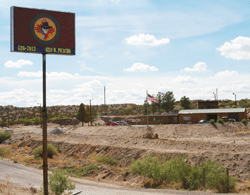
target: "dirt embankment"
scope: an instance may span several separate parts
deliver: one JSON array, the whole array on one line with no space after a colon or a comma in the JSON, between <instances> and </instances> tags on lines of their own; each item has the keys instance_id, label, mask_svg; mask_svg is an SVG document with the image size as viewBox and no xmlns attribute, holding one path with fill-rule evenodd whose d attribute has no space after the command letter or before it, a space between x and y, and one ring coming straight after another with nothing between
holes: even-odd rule
<instances>
[{"instance_id":1,"label":"dirt embankment","mask_svg":"<svg viewBox=\"0 0 250 195\"><path fill-rule=\"evenodd\" d=\"M112 157L120 162L120 168L125 171L130 165L131 159L141 159L147 154L160 156L168 159L180 156L188 155L188 160L193 166L209 159L216 160L220 162L229 169L231 175L237 176L241 179L245 178L249 180L250 172L250 126L245 126L241 123L225 123L224 125L220 124L213 126L209 124L173 125L159 125L150 127L120 126L109 127L103 126L89 127L87 126L83 127L79 126L73 127L68 126L63 128L64 134L49 134L48 138L50 143L56 146L65 158L73 158L76 163L81 164L88 163L86 159L91 154L103 154ZM10 144L19 143L17 148L28 147L34 148L41 145L42 134L40 130L31 131L31 128L25 129L27 127L21 127L15 131L11 139L7 140L4 144ZM115 180L120 182L141 183L141 178L123 171L121 172L115 172L107 167L94 172L94 178L100 180L100 179ZM154 134L158 134L158 139L148 139L143 137L149 132ZM57 127L49 125L49 130Z\"/></svg>"}]
</instances>

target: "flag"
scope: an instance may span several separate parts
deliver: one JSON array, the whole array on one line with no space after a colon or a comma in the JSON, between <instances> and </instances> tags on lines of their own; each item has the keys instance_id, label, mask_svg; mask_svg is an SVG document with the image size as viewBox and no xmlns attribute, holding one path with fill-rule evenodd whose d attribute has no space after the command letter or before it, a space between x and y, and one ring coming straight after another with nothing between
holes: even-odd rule
<instances>
[{"instance_id":1,"label":"flag","mask_svg":"<svg viewBox=\"0 0 250 195\"><path fill-rule=\"evenodd\" d=\"M152 102L158 103L157 99L152 96L148 94L147 93L148 97L148 100Z\"/></svg>"}]
</instances>

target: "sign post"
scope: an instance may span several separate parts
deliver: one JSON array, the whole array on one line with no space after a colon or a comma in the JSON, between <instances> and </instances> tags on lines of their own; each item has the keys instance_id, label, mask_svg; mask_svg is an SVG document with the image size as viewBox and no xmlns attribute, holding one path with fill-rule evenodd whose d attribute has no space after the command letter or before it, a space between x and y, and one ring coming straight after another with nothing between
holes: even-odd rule
<instances>
[{"instance_id":1,"label":"sign post","mask_svg":"<svg viewBox=\"0 0 250 195\"><path fill-rule=\"evenodd\" d=\"M43 107L42 111L43 115L43 179L44 195L48 195L48 172L47 149L47 119L46 96L46 54L75 55L75 14L73 13L53 11L18 7L13 6L11 9L11 52L33 53L42 54L43 62Z\"/></svg>"},{"instance_id":2,"label":"sign post","mask_svg":"<svg viewBox=\"0 0 250 195\"><path fill-rule=\"evenodd\" d=\"M48 193L48 171L47 154L47 116L46 99L46 53L44 53L42 54L43 58L43 112L42 110L43 114L43 176L44 190L44 194L47 195Z\"/></svg>"}]
</instances>

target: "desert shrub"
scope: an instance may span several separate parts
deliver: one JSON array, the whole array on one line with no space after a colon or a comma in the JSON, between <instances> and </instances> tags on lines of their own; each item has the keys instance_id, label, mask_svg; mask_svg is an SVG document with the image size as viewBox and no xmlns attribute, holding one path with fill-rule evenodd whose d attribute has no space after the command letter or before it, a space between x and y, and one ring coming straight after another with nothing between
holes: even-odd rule
<instances>
[{"instance_id":1,"label":"desert shrub","mask_svg":"<svg viewBox=\"0 0 250 195\"><path fill-rule=\"evenodd\" d=\"M67 171L68 174L69 172L69 175L75 177L80 178L85 175L89 173L89 171L94 170L99 170L100 168L96 165L94 163L90 163L87 167L83 168L78 168L75 166L71 166L63 168L66 172Z\"/></svg>"},{"instance_id":2,"label":"desert shrub","mask_svg":"<svg viewBox=\"0 0 250 195\"><path fill-rule=\"evenodd\" d=\"M4 148L0 148L0 156L6 156L4 155L10 153L10 149Z\"/></svg>"},{"instance_id":3,"label":"desert shrub","mask_svg":"<svg viewBox=\"0 0 250 195\"><path fill-rule=\"evenodd\" d=\"M97 161L105 164L113 165L117 165L119 162L116 160L108 156L102 155L97 157Z\"/></svg>"},{"instance_id":4,"label":"desert shrub","mask_svg":"<svg viewBox=\"0 0 250 195\"><path fill-rule=\"evenodd\" d=\"M242 123L245 125L249 124L248 123L247 119L242 119Z\"/></svg>"},{"instance_id":5,"label":"desert shrub","mask_svg":"<svg viewBox=\"0 0 250 195\"><path fill-rule=\"evenodd\" d=\"M244 103L239 106L242 108L249 108L250 107L250 103L248 102L249 103Z\"/></svg>"},{"instance_id":6,"label":"desert shrub","mask_svg":"<svg viewBox=\"0 0 250 195\"><path fill-rule=\"evenodd\" d=\"M221 107L225 107L225 104L223 103L219 103L218 106Z\"/></svg>"},{"instance_id":7,"label":"desert shrub","mask_svg":"<svg viewBox=\"0 0 250 195\"><path fill-rule=\"evenodd\" d=\"M218 118L217 120L217 124L218 123L224 124L224 120L220 118Z\"/></svg>"},{"instance_id":8,"label":"desert shrub","mask_svg":"<svg viewBox=\"0 0 250 195\"><path fill-rule=\"evenodd\" d=\"M237 108L237 106L235 105L233 105L232 108Z\"/></svg>"},{"instance_id":9,"label":"desert shrub","mask_svg":"<svg viewBox=\"0 0 250 195\"><path fill-rule=\"evenodd\" d=\"M58 151L53 145L49 144L47 144L47 155L49 158L53 158L53 154L54 155L58 153ZM42 145L40 146L39 146L33 150L33 155L34 153L35 158L38 158L38 154L40 157L43 157L43 145Z\"/></svg>"},{"instance_id":10,"label":"desert shrub","mask_svg":"<svg viewBox=\"0 0 250 195\"><path fill-rule=\"evenodd\" d=\"M132 159L131 162L131 169L128 171L132 172L136 172L141 175L151 178L156 181L157 181L161 180L163 176L166 169L162 168L160 161L158 157L153 157L149 155L146 155L142 160L138 160L136 161Z\"/></svg>"},{"instance_id":11,"label":"desert shrub","mask_svg":"<svg viewBox=\"0 0 250 195\"><path fill-rule=\"evenodd\" d=\"M201 169L205 168L206 172L206 186L212 189L216 189L218 192L222 193L227 192L227 180L228 178L226 174L226 168L222 166L222 164L215 161L213 161L209 160L205 162L199 165L199 166ZM236 178L231 176L229 176L229 191L233 192L235 190L236 184Z\"/></svg>"},{"instance_id":12,"label":"desert shrub","mask_svg":"<svg viewBox=\"0 0 250 195\"><path fill-rule=\"evenodd\" d=\"M100 168L96 165L94 163L90 163L85 169L84 167L85 173L86 174L90 173L89 172L89 171L94 170L99 170Z\"/></svg>"},{"instance_id":13,"label":"desert shrub","mask_svg":"<svg viewBox=\"0 0 250 195\"><path fill-rule=\"evenodd\" d=\"M0 144L4 141L10 138L12 134L10 131L5 131L1 133L0 131Z\"/></svg>"},{"instance_id":14,"label":"desert shrub","mask_svg":"<svg viewBox=\"0 0 250 195\"><path fill-rule=\"evenodd\" d=\"M130 172L136 172L139 174L150 178L154 182L146 183L147 187L156 187L162 185L163 183L168 184L181 183L181 186L185 189L194 190L201 189L202 185L203 177L203 167L206 171L206 185L211 189L217 189L218 192L225 192L227 188L226 182L228 178L225 172L226 169L218 162L209 160L199 165L192 167L186 160L186 156L173 159L164 162L162 159L148 155L141 160L132 160ZM229 190L234 192L236 184L236 178L229 176Z\"/></svg>"},{"instance_id":15,"label":"desert shrub","mask_svg":"<svg viewBox=\"0 0 250 195\"><path fill-rule=\"evenodd\" d=\"M34 125L38 125L41 124L42 121L40 117L35 117L37 118L33 119L33 123Z\"/></svg>"},{"instance_id":16,"label":"desert shrub","mask_svg":"<svg viewBox=\"0 0 250 195\"><path fill-rule=\"evenodd\" d=\"M214 119L210 119L209 122L211 124L215 124L215 120Z\"/></svg>"},{"instance_id":17,"label":"desert shrub","mask_svg":"<svg viewBox=\"0 0 250 195\"><path fill-rule=\"evenodd\" d=\"M26 126L32 125L35 123L33 121L27 118L22 118L20 119L19 120L19 124L22 124Z\"/></svg>"},{"instance_id":18,"label":"desert shrub","mask_svg":"<svg viewBox=\"0 0 250 195\"><path fill-rule=\"evenodd\" d=\"M72 184L68 178L69 176L65 171L58 169L56 170L54 170L52 174L49 175L49 189L56 195L61 195L64 191L68 190L72 190L75 189L75 184Z\"/></svg>"}]
</instances>

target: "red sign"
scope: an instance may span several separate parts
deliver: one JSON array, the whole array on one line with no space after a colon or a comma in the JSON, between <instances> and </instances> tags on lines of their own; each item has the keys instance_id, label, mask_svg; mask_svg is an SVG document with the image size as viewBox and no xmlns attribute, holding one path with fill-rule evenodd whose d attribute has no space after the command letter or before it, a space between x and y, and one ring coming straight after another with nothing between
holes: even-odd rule
<instances>
[{"instance_id":1,"label":"red sign","mask_svg":"<svg viewBox=\"0 0 250 195\"><path fill-rule=\"evenodd\" d=\"M16 7L12 6L11 9L11 51L16 52L41 53L52 54L75 55L75 14L73 13L44 10Z\"/></svg>"}]
</instances>

